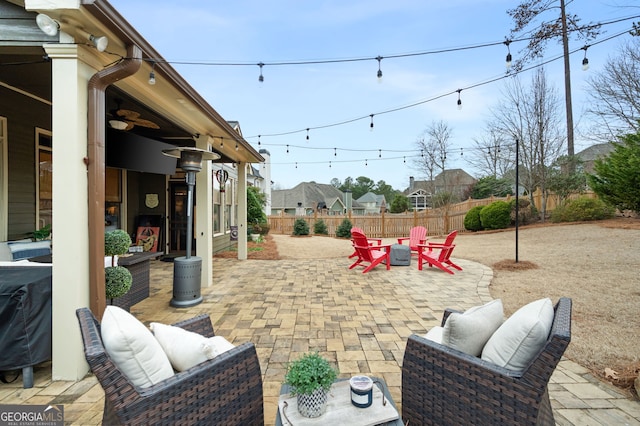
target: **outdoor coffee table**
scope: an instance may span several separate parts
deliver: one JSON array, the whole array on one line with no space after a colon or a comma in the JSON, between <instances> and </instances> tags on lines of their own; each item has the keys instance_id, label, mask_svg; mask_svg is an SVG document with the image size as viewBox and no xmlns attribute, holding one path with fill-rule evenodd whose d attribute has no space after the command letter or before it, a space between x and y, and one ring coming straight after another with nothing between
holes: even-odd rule
<instances>
[{"instance_id":1,"label":"outdoor coffee table","mask_svg":"<svg viewBox=\"0 0 640 426\"><path fill-rule=\"evenodd\" d=\"M323 415L314 419L303 419L301 423L292 420L295 426L299 424L331 424L332 426L345 425L367 425L402 426L404 424L397 409L384 380L376 377L370 377L374 382L374 393L372 406L365 408L359 408L352 405L349 379L339 379L333 384L328 397L327 410ZM369 414L373 414L374 403L382 406L382 393L387 402L383 412L378 414L393 416L394 410L398 417L394 420L378 423L371 420ZM290 424L282 421L280 410L284 400L288 398L291 388L286 384L281 387L279 406L276 417L275 426L287 426ZM287 416L291 419L293 414L297 414L297 407L289 405L287 409Z\"/></svg>"}]
</instances>

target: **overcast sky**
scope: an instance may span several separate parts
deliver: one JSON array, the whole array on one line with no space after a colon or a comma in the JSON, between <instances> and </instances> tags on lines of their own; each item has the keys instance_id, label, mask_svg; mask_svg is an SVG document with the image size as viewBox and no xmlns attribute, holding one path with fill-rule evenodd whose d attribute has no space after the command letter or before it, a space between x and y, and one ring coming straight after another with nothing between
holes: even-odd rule
<instances>
[{"instance_id":1,"label":"overcast sky","mask_svg":"<svg viewBox=\"0 0 640 426\"><path fill-rule=\"evenodd\" d=\"M377 182L381 179L400 191L408 187L409 177L424 178L420 171L412 168L411 157L417 155L415 141L433 121L444 120L453 131L447 168L462 168L479 178L478 173L464 160L472 155L473 139L482 137L489 108L499 103L505 80L480 84L505 75L506 46L502 44L513 24L505 11L518 3L512 0L458 0L436 1L414 0L336 0L314 1L286 0L246 0L226 1L110 0L116 8L226 120L239 121L244 138L257 149L266 149L271 153L272 176L276 189L288 189L303 181L330 182L332 178L367 176ZM582 71L583 50L571 55L574 120L578 127L586 124L583 115L587 77L602 70L603 63L631 36L625 35L588 48L590 70ZM634 2L619 0L567 1L569 12L580 15L583 24L613 20L640 14L638 7L623 7ZM544 66L550 81L564 100L562 60ZM631 20L606 26L603 38L619 33L631 27ZM561 56L562 45L550 42L544 60ZM511 43L510 49L515 60L525 43ZM575 143L576 153L590 145L578 136ZM291 63L327 60L344 60L340 62L291 65ZM585 42L572 41L570 50L580 49ZM522 73L520 77L528 85L532 71ZM377 79L379 55L383 79ZM456 108L459 88L463 109ZM261 61L264 82L258 82ZM493 43L499 44L482 48L471 47ZM445 53L423 53L453 49Z\"/></svg>"}]
</instances>

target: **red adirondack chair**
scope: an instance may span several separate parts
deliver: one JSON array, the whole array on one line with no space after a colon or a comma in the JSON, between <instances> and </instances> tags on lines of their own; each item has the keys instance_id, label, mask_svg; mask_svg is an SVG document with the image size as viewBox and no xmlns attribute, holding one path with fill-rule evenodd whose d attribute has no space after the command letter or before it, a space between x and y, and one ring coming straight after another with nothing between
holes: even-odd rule
<instances>
[{"instance_id":1,"label":"red adirondack chair","mask_svg":"<svg viewBox=\"0 0 640 426\"><path fill-rule=\"evenodd\" d=\"M427 237L427 229L422 226L418 226L411 228L409 237L397 238L398 244L403 244L404 240L408 242L412 255L418 255L418 244L425 244Z\"/></svg>"},{"instance_id":2,"label":"red adirondack chair","mask_svg":"<svg viewBox=\"0 0 640 426\"><path fill-rule=\"evenodd\" d=\"M367 237L368 244L373 246L374 245L380 246L382 243L382 239L374 238L369 238ZM360 228L356 227L352 227L351 232L352 236L354 231L358 232L364 235L364 231ZM358 253L355 249L354 252L348 258L352 258L358 255ZM352 241L353 243L353 239L352 237Z\"/></svg>"},{"instance_id":3,"label":"red adirondack chair","mask_svg":"<svg viewBox=\"0 0 640 426\"><path fill-rule=\"evenodd\" d=\"M455 274L450 268L453 268L461 271L463 269L450 260L451 253L456 246L452 243L457 235L457 231L452 231L446 238L443 243L435 243L431 242L426 244L418 244L418 269L423 270L423 262L427 262L430 267L435 266L444 271L450 274Z\"/></svg>"},{"instance_id":4,"label":"red adirondack chair","mask_svg":"<svg viewBox=\"0 0 640 426\"><path fill-rule=\"evenodd\" d=\"M348 269L352 269L357 266L366 266L362 273L367 273L377 265L384 261L386 265L386 270L390 269L390 245L378 245L374 246L370 245L366 236L360 232L352 230L351 234L354 248L358 258Z\"/></svg>"}]
</instances>

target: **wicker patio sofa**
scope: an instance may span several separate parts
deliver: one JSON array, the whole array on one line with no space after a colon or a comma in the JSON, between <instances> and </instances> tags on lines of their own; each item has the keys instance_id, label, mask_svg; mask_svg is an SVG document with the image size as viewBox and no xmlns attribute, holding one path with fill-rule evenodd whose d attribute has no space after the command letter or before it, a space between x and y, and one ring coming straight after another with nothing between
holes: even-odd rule
<instances>
[{"instance_id":1,"label":"wicker patio sofa","mask_svg":"<svg viewBox=\"0 0 640 426\"><path fill-rule=\"evenodd\" d=\"M103 425L210 425L214 424L235 425L264 425L262 377L255 346L251 343L244 343L208 361L204 362L154 385L142 389L132 385L115 364L105 350L101 337L99 322L87 307L76 310L83 339L86 359L105 392ZM201 315L172 325L210 337L214 335L209 315Z\"/></svg>"},{"instance_id":2,"label":"wicker patio sofa","mask_svg":"<svg viewBox=\"0 0 640 426\"><path fill-rule=\"evenodd\" d=\"M409 336L402 366L402 418L411 425L483 425L487 424L514 425L555 425L554 419L549 399L547 386L551 376L569 343L571 334L571 313L572 301L568 298L560 298L554 309L554 316L551 331L544 347L522 372L518 372L503 368L475 357L416 335ZM443 326L452 310L446 310L442 322Z\"/></svg>"}]
</instances>

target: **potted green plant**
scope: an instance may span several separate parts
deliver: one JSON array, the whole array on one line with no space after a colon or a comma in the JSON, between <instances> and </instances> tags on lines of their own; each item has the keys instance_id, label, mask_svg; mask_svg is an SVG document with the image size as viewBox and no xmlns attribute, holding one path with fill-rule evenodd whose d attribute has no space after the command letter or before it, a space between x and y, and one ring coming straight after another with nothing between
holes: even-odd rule
<instances>
[{"instance_id":1,"label":"potted green plant","mask_svg":"<svg viewBox=\"0 0 640 426\"><path fill-rule=\"evenodd\" d=\"M131 238L124 230L119 229L105 232L105 256L110 257L110 266L105 267L105 284L106 296L112 303L115 298L120 297L125 294L130 290L133 280L131 274L127 268L121 266L117 266L117 257L127 253L131 243Z\"/></svg>"},{"instance_id":2,"label":"potted green plant","mask_svg":"<svg viewBox=\"0 0 640 426\"><path fill-rule=\"evenodd\" d=\"M337 375L336 369L332 368L328 361L316 352L311 352L292 362L288 365L284 383L291 387L291 394L297 396L297 402L298 410L302 416L312 418L318 417L326 411L327 394Z\"/></svg>"}]
</instances>

